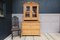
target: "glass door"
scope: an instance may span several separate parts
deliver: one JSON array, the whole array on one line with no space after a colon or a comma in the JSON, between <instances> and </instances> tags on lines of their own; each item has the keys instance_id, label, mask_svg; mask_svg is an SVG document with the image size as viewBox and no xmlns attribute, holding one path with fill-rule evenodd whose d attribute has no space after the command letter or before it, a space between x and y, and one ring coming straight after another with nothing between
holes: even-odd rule
<instances>
[{"instance_id":1,"label":"glass door","mask_svg":"<svg viewBox=\"0 0 60 40\"><path fill-rule=\"evenodd\" d=\"M32 17L37 17L37 6L32 6Z\"/></svg>"},{"instance_id":2,"label":"glass door","mask_svg":"<svg viewBox=\"0 0 60 40\"><path fill-rule=\"evenodd\" d=\"M25 17L30 17L30 6L27 6L26 9Z\"/></svg>"}]
</instances>

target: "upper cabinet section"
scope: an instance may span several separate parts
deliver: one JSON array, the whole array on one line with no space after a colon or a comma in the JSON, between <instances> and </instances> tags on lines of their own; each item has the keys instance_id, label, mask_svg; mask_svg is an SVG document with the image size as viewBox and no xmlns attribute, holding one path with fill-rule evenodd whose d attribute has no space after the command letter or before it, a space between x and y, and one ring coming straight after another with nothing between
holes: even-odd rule
<instances>
[{"instance_id":1,"label":"upper cabinet section","mask_svg":"<svg viewBox=\"0 0 60 40\"><path fill-rule=\"evenodd\" d=\"M28 2L23 4L24 10L23 8L24 12L23 10L24 16L24 20L38 20L39 8L39 7L38 3L32 2Z\"/></svg>"}]
</instances>

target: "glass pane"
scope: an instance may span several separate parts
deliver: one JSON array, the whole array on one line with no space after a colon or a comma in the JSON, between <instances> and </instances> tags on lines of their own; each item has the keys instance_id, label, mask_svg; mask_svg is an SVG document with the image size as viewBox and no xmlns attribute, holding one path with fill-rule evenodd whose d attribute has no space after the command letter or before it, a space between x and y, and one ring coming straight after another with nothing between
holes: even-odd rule
<instances>
[{"instance_id":1,"label":"glass pane","mask_svg":"<svg viewBox=\"0 0 60 40\"><path fill-rule=\"evenodd\" d=\"M32 15L33 17L37 17L37 6L33 6L32 10L33 9Z\"/></svg>"},{"instance_id":2,"label":"glass pane","mask_svg":"<svg viewBox=\"0 0 60 40\"><path fill-rule=\"evenodd\" d=\"M25 14L26 17L30 17L30 12L26 12L26 16Z\"/></svg>"},{"instance_id":3,"label":"glass pane","mask_svg":"<svg viewBox=\"0 0 60 40\"><path fill-rule=\"evenodd\" d=\"M26 9L28 11L30 11L30 6L27 6Z\"/></svg>"}]
</instances>

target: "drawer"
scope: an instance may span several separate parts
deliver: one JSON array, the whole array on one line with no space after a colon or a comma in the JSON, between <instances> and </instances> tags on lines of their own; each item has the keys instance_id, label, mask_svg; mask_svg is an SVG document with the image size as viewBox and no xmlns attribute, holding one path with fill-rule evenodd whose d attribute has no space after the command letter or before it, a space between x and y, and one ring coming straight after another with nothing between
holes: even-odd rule
<instances>
[{"instance_id":1,"label":"drawer","mask_svg":"<svg viewBox=\"0 0 60 40\"><path fill-rule=\"evenodd\" d=\"M27 30L31 29L31 26L22 26L22 29L29 29Z\"/></svg>"},{"instance_id":2,"label":"drawer","mask_svg":"<svg viewBox=\"0 0 60 40\"><path fill-rule=\"evenodd\" d=\"M32 31L33 30L36 29L40 29L40 26L31 26Z\"/></svg>"},{"instance_id":3,"label":"drawer","mask_svg":"<svg viewBox=\"0 0 60 40\"><path fill-rule=\"evenodd\" d=\"M40 26L40 23L34 23L36 22L32 23L31 24L31 25L36 26Z\"/></svg>"},{"instance_id":4,"label":"drawer","mask_svg":"<svg viewBox=\"0 0 60 40\"><path fill-rule=\"evenodd\" d=\"M35 22L31 21L33 22L23 22L22 25L22 29L40 29L40 23L39 22Z\"/></svg>"},{"instance_id":5,"label":"drawer","mask_svg":"<svg viewBox=\"0 0 60 40\"><path fill-rule=\"evenodd\" d=\"M22 35L40 35L40 30L22 30Z\"/></svg>"},{"instance_id":6,"label":"drawer","mask_svg":"<svg viewBox=\"0 0 60 40\"><path fill-rule=\"evenodd\" d=\"M23 22L22 25L25 26L27 25L28 26L32 23L26 22L27 23Z\"/></svg>"},{"instance_id":7,"label":"drawer","mask_svg":"<svg viewBox=\"0 0 60 40\"><path fill-rule=\"evenodd\" d=\"M22 30L22 35L31 35L31 30Z\"/></svg>"},{"instance_id":8,"label":"drawer","mask_svg":"<svg viewBox=\"0 0 60 40\"><path fill-rule=\"evenodd\" d=\"M38 23L32 23L31 25L31 29L40 29L40 24Z\"/></svg>"},{"instance_id":9,"label":"drawer","mask_svg":"<svg viewBox=\"0 0 60 40\"><path fill-rule=\"evenodd\" d=\"M22 29L32 30L36 29L40 29L40 26L22 26Z\"/></svg>"},{"instance_id":10,"label":"drawer","mask_svg":"<svg viewBox=\"0 0 60 40\"><path fill-rule=\"evenodd\" d=\"M39 22L35 22L31 21L33 22L22 22L22 25L26 26L27 25L35 25L36 26L41 24Z\"/></svg>"},{"instance_id":11,"label":"drawer","mask_svg":"<svg viewBox=\"0 0 60 40\"><path fill-rule=\"evenodd\" d=\"M34 35L40 35L40 30L31 30L31 34Z\"/></svg>"},{"instance_id":12,"label":"drawer","mask_svg":"<svg viewBox=\"0 0 60 40\"><path fill-rule=\"evenodd\" d=\"M31 27L30 23L26 22L27 23L23 22L22 25L22 29L31 29Z\"/></svg>"}]
</instances>

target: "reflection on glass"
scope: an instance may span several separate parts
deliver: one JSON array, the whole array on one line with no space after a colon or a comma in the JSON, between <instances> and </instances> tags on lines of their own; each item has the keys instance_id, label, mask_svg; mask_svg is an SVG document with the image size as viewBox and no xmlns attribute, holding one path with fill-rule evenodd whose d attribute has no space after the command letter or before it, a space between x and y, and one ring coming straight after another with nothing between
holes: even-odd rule
<instances>
[{"instance_id":1,"label":"reflection on glass","mask_svg":"<svg viewBox=\"0 0 60 40\"><path fill-rule=\"evenodd\" d=\"M30 11L30 6L28 6L26 7L27 11Z\"/></svg>"},{"instance_id":2,"label":"reflection on glass","mask_svg":"<svg viewBox=\"0 0 60 40\"><path fill-rule=\"evenodd\" d=\"M30 17L30 6L27 6L26 9L27 12L25 14L26 17Z\"/></svg>"},{"instance_id":3,"label":"reflection on glass","mask_svg":"<svg viewBox=\"0 0 60 40\"><path fill-rule=\"evenodd\" d=\"M37 6L33 6L32 8L33 10L32 16L35 17L37 17Z\"/></svg>"},{"instance_id":4,"label":"reflection on glass","mask_svg":"<svg viewBox=\"0 0 60 40\"><path fill-rule=\"evenodd\" d=\"M26 16L25 14L26 17L30 17L30 12L26 12Z\"/></svg>"}]
</instances>

